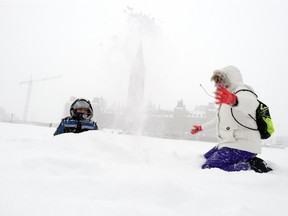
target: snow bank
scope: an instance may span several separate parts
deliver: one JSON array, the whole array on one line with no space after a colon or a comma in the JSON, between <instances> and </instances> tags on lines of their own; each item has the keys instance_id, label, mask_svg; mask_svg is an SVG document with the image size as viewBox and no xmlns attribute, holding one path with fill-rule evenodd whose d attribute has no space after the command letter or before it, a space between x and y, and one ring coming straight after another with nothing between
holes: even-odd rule
<instances>
[{"instance_id":1,"label":"snow bank","mask_svg":"<svg viewBox=\"0 0 288 216\"><path fill-rule=\"evenodd\" d=\"M61 216L65 215L74 216L113 216L117 215L130 216L189 216L193 215L202 216L219 215L223 216L246 215L260 216L269 215L286 216L287 212L288 170L287 149L281 149L263 148L263 153L260 157L266 160L275 171L265 174L260 174L252 171L228 173L218 169L204 170L200 168L204 160L201 155L213 147L213 143L161 139L155 138L114 134L101 131L91 131L79 134L64 134L53 137L54 128L0 123L0 216Z\"/></svg>"}]
</instances>

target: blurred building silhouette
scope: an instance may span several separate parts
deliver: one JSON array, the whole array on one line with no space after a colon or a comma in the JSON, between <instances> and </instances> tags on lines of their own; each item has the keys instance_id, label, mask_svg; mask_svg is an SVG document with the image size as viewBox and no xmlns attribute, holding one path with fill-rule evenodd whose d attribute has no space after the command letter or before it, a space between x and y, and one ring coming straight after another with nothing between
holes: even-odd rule
<instances>
[{"instance_id":1,"label":"blurred building silhouette","mask_svg":"<svg viewBox=\"0 0 288 216\"><path fill-rule=\"evenodd\" d=\"M114 104L108 107L105 99L96 97L91 101L94 112L94 120L97 121L99 129L111 129L119 131L126 134L138 134L156 137L179 139L199 139L215 141L215 132L213 131L209 133L200 133L199 135L193 136L189 133L194 124L201 124L215 116L216 109L213 103L207 105L197 106L193 111L189 112L185 106L183 100L178 101L174 110L164 110L159 107L157 108L152 104L145 107L144 105L145 79L145 65L142 44L140 43L133 62L131 68L128 90L127 104L125 105ZM75 97L71 97L65 108L65 112L69 111L70 106L75 99Z\"/></svg>"},{"instance_id":2,"label":"blurred building silhouette","mask_svg":"<svg viewBox=\"0 0 288 216\"><path fill-rule=\"evenodd\" d=\"M146 117L134 123L138 123L137 128L133 124L131 128L131 114L127 112L127 107L119 104L114 104L111 106L107 106L107 103L103 97L95 97L91 102L94 112L94 116L93 118L97 123L100 130L109 129L117 131L118 133L131 134L139 134L147 136L175 139L203 140L208 141L216 141L215 133L214 129L208 132L203 132L196 135L191 135L190 131L194 124L198 124L200 125L214 117L216 113L216 107L213 102L206 105L202 105L196 106L194 110L188 111L185 106L183 100L179 100L173 110L166 110L151 104L144 108L142 114ZM70 107L74 100L70 100L65 107ZM139 133L139 127L141 130Z\"/></svg>"}]
</instances>

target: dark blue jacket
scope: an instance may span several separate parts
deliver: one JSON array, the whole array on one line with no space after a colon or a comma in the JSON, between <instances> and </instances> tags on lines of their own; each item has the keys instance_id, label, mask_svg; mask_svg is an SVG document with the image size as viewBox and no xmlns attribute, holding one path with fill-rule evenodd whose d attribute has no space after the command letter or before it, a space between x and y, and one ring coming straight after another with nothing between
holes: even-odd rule
<instances>
[{"instance_id":1,"label":"dark blue jacket","mask_svg":"<svg viewBox=\"0 0 288 216\"><path fill-rule=\"evenodd\" d=\"M60 124L54 134L54 136L57 135L64 133L79 133L90 130L98 130L98 128L97 123L92 120L86 120L82 121L80 120L76 120L70 117L63 118Z\"/></svg>"}]
</instances>

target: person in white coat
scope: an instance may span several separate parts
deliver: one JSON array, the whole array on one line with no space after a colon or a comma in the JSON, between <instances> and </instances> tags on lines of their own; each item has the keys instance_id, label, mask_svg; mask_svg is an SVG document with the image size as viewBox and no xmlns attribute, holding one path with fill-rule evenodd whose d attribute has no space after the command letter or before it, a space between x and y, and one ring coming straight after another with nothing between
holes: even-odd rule
<instances>
[{"instance_id":1,"label":"person in white coat","mask_svg":"<svg viewBox=\"0 0 288 216\"><path fill-rule=\"evenodd\" d=\"M256 110L258 106L258 102L256 96L252 93L248 91L240 91L238 90L247 89L253 91L252 87L244 84L242 76L238 68L234 66L228 66L224 68L214 71L210 81L214 81L217 89L215 95L216 102L219 106L215 119L201 125L194 125L191 131L192 134L211 129L216 127L218 141L218 145L213 148L204 155L206 161L202 167L203 169L210 168L219 168L226 171L231 171L252 170L262 173L271 171L272 169L268 167L266 162L255 156L261 152L261 140L259 131L251 130L240 125L236 122L231 113L232 108L234 116L242 123L252 128L257 128L255 118ZM249 115L250 114L254 119L252 119Z\"/></svg>"}]
</instances>

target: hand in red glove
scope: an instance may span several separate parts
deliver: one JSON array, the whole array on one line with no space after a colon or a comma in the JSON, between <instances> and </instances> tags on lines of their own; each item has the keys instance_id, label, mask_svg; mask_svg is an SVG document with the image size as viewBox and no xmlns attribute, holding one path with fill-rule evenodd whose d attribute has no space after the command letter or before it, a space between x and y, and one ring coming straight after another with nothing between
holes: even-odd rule
<instances>
[{"instance_id":1,"label":"hand in red glove","mask_svg":"<svg viewBox=\"0 0 288 216\"><path fill-rule=\"evenodd\" d=\"M194 125L192 129L191 128L191 133L194 135L201 131L202 131L202 127L198 125Z\"/></svg>"},{"instance_id":2,"label":"hand in red glove","mask_svg":"<svg viewBox=\"0 0 288 216\"><path fill-rule=\"evenodd\" d=\"M224 103L230 105L235 105L237 101L237 99L236 95L232 93L225 88L221 86L220 85L217 89L217 92L215 93L216 97L214 98L216 98L216 102L214 103L218 104L222 104Z\"/></svg>"}]
</instances>

